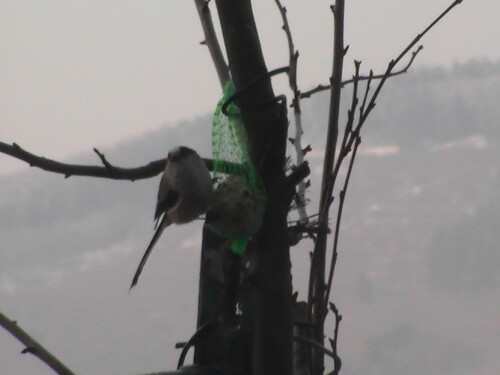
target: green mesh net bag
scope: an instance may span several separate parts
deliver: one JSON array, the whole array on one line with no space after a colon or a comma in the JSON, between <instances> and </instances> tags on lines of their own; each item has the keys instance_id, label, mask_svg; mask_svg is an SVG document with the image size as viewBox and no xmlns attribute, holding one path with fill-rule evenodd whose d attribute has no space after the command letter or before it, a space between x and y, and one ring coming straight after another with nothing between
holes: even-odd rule
<instances>
[{"instance_id":1,"label":"green mesh net bag","mask_svg":"<svg viewBox=\"0 0 500 375\"><path fill-rule=\"evenodd\" d=\"M221 110L224 104L232 94L234 90L232 83L227 83L223 95L216 108L213 119L212 136L212 150L214 179L215 183L213 201L207 216L207 225L213 232L222 237L232 240L232 250L239 255L245 251L249 238L261 227L265 204L265 194L262 182L251 161L247 145L247 139L238 107L233 102L226 107L225 113Z\"/></svg>"}]
</instances>

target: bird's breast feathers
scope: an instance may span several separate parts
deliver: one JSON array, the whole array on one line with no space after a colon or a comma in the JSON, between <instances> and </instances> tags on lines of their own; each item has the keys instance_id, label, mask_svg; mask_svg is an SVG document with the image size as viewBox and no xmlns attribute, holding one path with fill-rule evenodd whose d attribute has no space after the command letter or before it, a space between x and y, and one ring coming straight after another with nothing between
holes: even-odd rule
<instances>
[{"instance_id":1,"label":"bird's breast feathers","mask_svg":"<svg viewBox=\"0 0 500 375\"><path fill-rule=\"evenodd\" d=\"M189 158L176 162L169 172L167 169L170 188L177 192L178 198L177 204L167 211L169 217L171 221L178 224L191 221L207 211L210 202L212 191L212 186L211 177L202 159L197 156L196 160L189 160Z\"/></svg>"}]
</instances>

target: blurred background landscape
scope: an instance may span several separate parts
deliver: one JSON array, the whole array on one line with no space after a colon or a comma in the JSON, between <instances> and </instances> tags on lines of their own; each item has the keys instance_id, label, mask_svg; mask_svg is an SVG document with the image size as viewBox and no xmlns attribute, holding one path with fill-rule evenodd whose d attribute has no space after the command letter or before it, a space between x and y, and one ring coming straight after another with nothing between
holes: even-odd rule
<instances>
[{"instance_id":1,"label":"blurred background landscape","mask_svg":"<svg viewBox=\"0 0 500 375\"><path fill-rule=\"evenodd\" d=\"M390 80L365 128L346 200L333 298L343 315L338 346L345 375L453 375L500 373L500 230L500 62L473 60L444 67L420 67L405 75ZM174 343L187 340L195 330L201 222L168 228L146 267L138 286L129 294L127 290L136 267L153 232L153 215L158 178L133 183L49 174L26 166L22 171L0 176L0 310L17 322L78 374L135 374L174 368L179 354ZM137 166L165 156L169 148L182 143L198 150L202 156L210 157L211 114L165 126L113 146L100 148L111 163L121 166ZM328 94L321 94L304 101L304 145L311 144L313 150L307 157L312 166L309 214L315 213L328 108ZM52 374L34 357L21 355L22 346L5 332L0 330L0 375ZM310 241L292 248L294 287L304 299ZM90 152L72 156L67 162L99 164L97 156ZM345 104L349 102L349 88L344 93Z\"/></svg>"}]
</instances>

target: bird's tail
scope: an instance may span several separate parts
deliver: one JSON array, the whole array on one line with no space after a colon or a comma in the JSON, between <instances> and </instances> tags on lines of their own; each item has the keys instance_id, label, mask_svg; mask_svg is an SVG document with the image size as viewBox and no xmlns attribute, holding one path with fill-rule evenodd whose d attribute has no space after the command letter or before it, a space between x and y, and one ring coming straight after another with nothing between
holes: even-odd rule
<instances>
[{"instance_id":1,"label":"bird's tail","mask_svg":"<svg viewBox=\"0 0 500 375\"><path fill-rule=\"evenodd\" d=\"M162 219L160 224L157 229L142 258L133 278L130 288L130 291L137 283L140 275L151 252L161 235L164 229L171 224L170 220L167 218L166 214Z\"/></svg>"}]
</instances>

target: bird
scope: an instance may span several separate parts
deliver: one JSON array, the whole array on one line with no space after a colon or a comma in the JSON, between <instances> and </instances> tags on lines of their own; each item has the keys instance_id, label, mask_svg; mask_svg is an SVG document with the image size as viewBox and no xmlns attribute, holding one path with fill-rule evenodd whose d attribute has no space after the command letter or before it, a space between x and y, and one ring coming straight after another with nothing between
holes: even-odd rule
<instances>
[{"instance_id":1,"label":"bird","mask_svg":"<svg viewBox=\"0 0 500 375\"><path fill-rule=\"evenodd\" d=\"M131 289L137 284L139 277L150 254L165 228L172 224L183 224L193 221L208 210L212 196L212 179L206 164L196 151L186 146L178 146L169 151L167 158L165 169L159 185L154 221L156 231L145 252L135 273L130 288Z\"/></svg>"}]
</instances>

